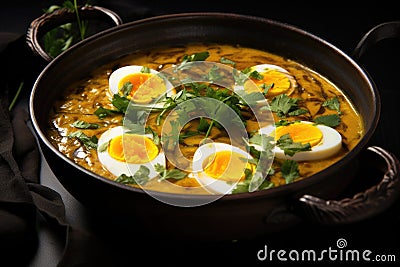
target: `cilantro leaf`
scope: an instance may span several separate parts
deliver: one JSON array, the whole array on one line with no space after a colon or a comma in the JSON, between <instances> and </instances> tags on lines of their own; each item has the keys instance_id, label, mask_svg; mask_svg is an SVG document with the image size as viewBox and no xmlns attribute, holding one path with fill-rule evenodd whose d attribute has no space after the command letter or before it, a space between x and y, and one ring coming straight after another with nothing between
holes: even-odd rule
<instances>
[{"instance_id":1,"label":"cilantro leaf","mask_svg":"<svg viewBox=\"0 0 400 267\"><path fill-rule=\"evenodd\" d=\"M160 176L159 181L167 179L172 179L179 180L185 178L187 175L187 173L183 172L176 168L167 170L164 166L158 163L154 165L155 170L159 173Z\"/></svg>"},{"instance_id":2,"label":"cilantro leaf","mask_svg":"<svg viewBox=\"0 0 400 267\"><path fill-rule=\"evenodd\" d=\"M149 177L150 172L149 168L143 165L141 165L138 170L137 170L133 176L129 176L125 174L123 174L119 176L115 179L116 182L124 184L134 184L143 185L147 183L150 178Z\"/></svg>"},{"instance_id":3,"label":"cilantro leaf","mask_svg":"<svg viewBox=\"0 0 400 267\"><path fill-rule=\"evenodd\" d=\"M114 181L119 183L126 184L137 184L133 177L134 176L129 176L125 174L122 174L118 176Z\"/></svg>"},{"instance_id":4,"label":"cilantro leaf","mask_svg":"<svg viewBox=\"0 0 400 267\"><path fill-rule=\"evenodd\" d=\"M184 56L183 61L185 62L202 61L206 60L209 56L210 55L208 51L204 51L202 52L194 53L189 56L187 55Z\"/></svg>"},{"instance_id":5,"label":"cilantro leaf","mask_svg":"<svg viewBox=\"0 0 400 267\"><path fill-rule=\"evenodd\" d=\"M334 97L325 101L322 105L324 107L326 107L331 110L336 110L340 116L343 113L340 110L340 104L339 100L337 96Z\"/></svg>"},{"instance_id":6,"label":"cilantro leaf","mask_svg":"<svg viewBox=\"0 0 400 267\"><path fill-rule=\"evenodd\" d=\"M205 118L201 117L197 129L200 132L207 132L209 128L210 124L208 122Z\"/></svg>"},{"instance_id":7,"label":"cilantro leaf","mask_svg":"<svg viewBox=\"0 0 400 267\"><path fill-rule=\"evenodd\" d=\"M97 149L98 138L95 136L90 137L85 134L81 131L77 131L72 133L69 135L69 138L77 138L87 149L91 149L92 148Z\"/></svg>"},{"instance_id":8,"label":"cilantro leaf","mask_svg":"<svg viewBox=\"0 0 400 267\"><path fill-rule=\"evenodd\" d=\"M116 107L119 112L124 113L125 113L127 109L130 102L130 100L125 97L123 97L117 94L114 94L111 103L112 103L114 107Z\"/></svg>"},{"instance_id":9,"label":"cilantro leaf","mask_svg":"<svg viewBox=\"0 0 400 267\"><path fill-rule=\"evenodd\" d=\"M262 134L256 133L258 134L254 134L249 140L249 144L254 144L260 146L263 151L265 151L272 150L274 145L273 142L274 142L274 138L270 136L263 134Z\"/></svg>"},{"instance_id":10,"label":"cilantro leaf","mask_svg":"<svg viewBox=\"0 0 400 267\"><path fill-rule=\"evenodd\" d=\"M151 73L150 68L146 66L143 66L140 71L142 73Z\"/></svg>"},{"instance_id":11,"label":"cilantro leaf","mask_svg":"<svg viewBox=\"0 0 400 267\"><path fill-rule=\"evenodd\" d=\"M252 181L251 177L249 177L244 180L237 183L236 187L232 190L232 194L248 192L250 191L251 180ZM270 181L268 179L264 179L262 183L259 185L258 190L268 189L274 187L274 184Z\"/></svg>"},{"instance_id":12,"label":"cilantro leaf","mask_svg":"<svg viewBox=\"0 0 400 267\"><path fill-rule=\"evenodd\" d=\"M176 66L175 71L180 70L182 70L186 69L188 64L187 63L195 61L202 61L206 60L209 56L210 55L208 51L204 51L202 52L194 53L190 55L184 55L182 59L180 64Z\"/></svg>"},{"instance_id":13,"label":"cilantro leaf","mask_svg":"<svg viewBox=\"0 0 400 267\"><path fill-rule=\"evenodd\" d=\"M274 87L274 83L268 84L268 85L264 83L261 85L261 87L263 90L263 94L266 95L267 95L269 90Z\"/></svg>"},{"instance_id":14,"label":"cilantro leaf","mask_svg":"<svg viewBox=\"0 0 400 267\"><path fill-rule=\"evenodd\" d=\"M261 80L265 77L263 75L258 72L258 71L255 70L251 72L247 75L251 78L253 78L257 80Z\"/></svg>"},{"instance_id":15,"label":"cilantro leaf","mask_svg":"<svg viewBox=\"0 0 400 267\"><path fill-rule=\"evenodd\" d=\"M293 160L285 160L282 165L281 168L281 172L283 177L285 178L286 184L292 183L294 180L300 176L297 162Z\"/></svg>"},{"instance_id":16,"label":"cilantro leaf","mask_svg":"<svg viewBox=\"0 0 400 267\"><path fill-rule=\"evenodd\" d=\"M284 126L290 125L291 124L295 122L295 121L280 120L277 122L275 122L275 127Z\"/></svg>"},{"instance_id":17,"label":"cilantro leaf","mask_svg":"<svg viewBox=\"0 0 400 267\"><path fill-rule=\"evenodd\" d=\"M124 97L129 96L133 88L133 84L132 83L128 81L129 82L124 83L123 86L119 89L120 93L121 91Z\"/></svg>"},{"instance_id":18,"label":"cilantro leaf","mask_svg":"<svg viewBox=\"0 0 400 267\"><path fill-rule=\"evenodd\" d=\"M234 68L236 65L237 64L233 61L227 58L223 57L221 57L220 60L221 63L226 64L232 65Z\"/></svg>"},{"instance_id":19,"label":"cilantro leaf","mask_svg":"<svg viewBox=\"0 0 400 267\"><path fill-rule=\"evenodd\" d=\"M303 144L299 142L293 142L293 141L289 134L284 134L286 135L282 135L276 142L276 145L283 150L285 155L293 156L295 153L303 151L311 151L311 147L310 143Z\"/></svg>"},{"instance_id":20,"label":"cilantro leaf","mask_svg":"<svg viewBox=\"0 0 400 267\"><path fill-rule=\"evenodd\" d=\"M289 97L285 94L280 94L272 99L270 106L271 110L277 114L277 116L283 118L287 116L287 115L292 116L300 115L309 112L306 110L298 108L298 104L299 98L291 98Z\"/></svg>"},{"instance_id":21,"label":"cilantro leaf","mask_svg":"<svg viewBox=\"0 0 400 267\"><path fill-rule=\"evenodd\" d=\"M308 113L308 110L299 108L300 109L297 109L288 113L289 116L297 116L302 115Z\"/></svg>"},{"instance_id":22,"label":"cilantro leaf","mask_svg":"<svg viewBox=\"0 0 400 267\"><path fill-rule=\"evenodd\" d=\"M97 129L101 127L99 124L92 123L88 123L84 121L79 120L75 121L72 125L74 127L80 129Z\"/></svg>"},{"instance_id":23,"label":"cilantro leaf","mask_svg":"<svg viewBox=\"0 0 400 267\"><path fill-rule=\"evenodd\" d=\"M330 115L326 115L320 116L314 119L315 124L316 123L325 125L331 127L335 127L341 124L341 120L338 114L332 114Z\"/></svg>"},{"instance_id":24,"label":"cilantro leaf","mask_svg":"<svg viewBox=\"0 0 400 267\"><path fill-rule=\"evenodd\" d=\"M119 112L118 110L114 110L108 109L101 107L99 107L94 113L99 119L103 119L110 115L112 115L116 113L120 113Z\"/></svg>"},{"instance_id":25,"label":"cilantro leaf","mask_svg":"<svg viewBox=\"0 0 400 267\"><path fill-rule=\"evenodd\" d=\"M109 141L104 143L99 146L98 147L98 151L101 152L105 152L107 149L111 140L111 138Z\"/></svg>"}]
</instances>

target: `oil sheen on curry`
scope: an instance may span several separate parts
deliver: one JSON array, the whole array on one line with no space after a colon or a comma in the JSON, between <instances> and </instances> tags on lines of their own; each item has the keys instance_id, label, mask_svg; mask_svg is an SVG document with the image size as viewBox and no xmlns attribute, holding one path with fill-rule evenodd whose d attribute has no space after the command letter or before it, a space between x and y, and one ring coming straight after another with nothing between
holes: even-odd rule
<instances>
[{"instance_id":1,"label":"oil sheen on curry","mask_svg":"<svg viewBox=\"0 0 400 267\"><path fill-rule=\"evenodd\" d=\"M364 134L364 128L359 114L343 91L319 73L297 62L268 52L240 46L209 44L191 44L186 46L172 47L143 52L136 52L94 70L89 77L65 88L64 94L55 104L49 117L50 128L47 134L55 147L74 162L99 175L119 183L151 190L182 194L236 194L250 191L251 180L256 176L263 177L255 190L266 190L305 179L338 161L356 145ZM164 74L187 70L192 62L213 62L217 65L203 71L200 77L208 77L207 82L184 78L180 79L168 77ZM258 109L271 115L272 123L262 122L239 92L244 92L254 100L254 95L269 105ZM234 81L231 88L221 86L211 82L221 76L220 66L226 66L233 70ZM246 138L228 131L224 125L227 120L236 129L244 129ZM214 111L227 110L215 118L201 109ZM264 159L270 159L270 165L266 164Z\"/></svg>"}]
</instances>

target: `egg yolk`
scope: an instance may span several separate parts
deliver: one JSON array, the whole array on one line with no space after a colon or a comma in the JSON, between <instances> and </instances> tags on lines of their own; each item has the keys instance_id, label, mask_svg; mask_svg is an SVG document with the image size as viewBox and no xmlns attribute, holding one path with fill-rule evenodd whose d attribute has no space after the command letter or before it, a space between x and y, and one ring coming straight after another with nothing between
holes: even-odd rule
<instances>
[{"instance_id":1,"label":"egg yolk","mask_svg":"<svg viewBox=\"0 0 400 267\"><path fill-rule=\"evenodd\" d=\"M246 162L246 158L242 155L236 152L225 150L227 151L219 151L214 154L209 156L203 163L203 168L205 172L208 176L213 178L231 182L237 182L245 179L245 175L244 171L246 168L251 170L253 173L254 167L250 163Z\"/></svg>"},{"instance_id":2,"label":"egg yolk","mask_svg":"<svg viewBox=\"0 0 400 267\"><path fill-rule=\"evenodd\" d=\"M162 94L166 92L166 87L163 80L159 77L155 75L148 73L134 73L129 75L128 75L123 78L119 81L118 88L122 88L123 85L128 82L132 84L132 89L129 95L128 94L128 99L132 99L134 102L145 104L149 103L160 96Z\"/></svg>"},{"instance_id":3,"label":"egg yolk","mask_svg":"<svg viewBox=\"0 0 400 267\"><path fill-rule=\"evenodd\" d=\"M150 162L152 160L158 155L159 151L158 147L154 143L151 139L145 136L132 134L125 134L124 136L120 135L110 140L108 151L110 156L115 159L119 161L130 163L139 164Z\"/></svg>"},{"instance_id":4,"label":"egg yolk","mask_svg":"<svg viewBox=\"0 0 400 267\"><path fill-rule=\"evenodd\" d=\"M263 92L264 90L263 86L272 86L272 87L268 89L267 94L269 96L275 96L286 92L290 89L291 85L291 83L288 77L283 73L277 70L268 70L268 71L260 73L263 77L264 78L260 79L251 78L251 82L252 81L258 86L258 90ZM245 89L248 91L254 91L254 87L249 84L246 85L249 81L245 82Z\"/></svg>"},{"instance_id":5,"label":"egg yolk","mask_svg":"<svg viewBox=\"0 0 400 267\"><path fill-rule=\"evenodd\" d=\"M323 138L323 134L321 130L317 127L311 124L299 123L293 123L286 126L280 126L276 128L275 133L275 139L278 140L282 136L288 133L294 142L298 142L304 144L309 143L312 147L319 144Z\"/></svg>"}]
</instances>

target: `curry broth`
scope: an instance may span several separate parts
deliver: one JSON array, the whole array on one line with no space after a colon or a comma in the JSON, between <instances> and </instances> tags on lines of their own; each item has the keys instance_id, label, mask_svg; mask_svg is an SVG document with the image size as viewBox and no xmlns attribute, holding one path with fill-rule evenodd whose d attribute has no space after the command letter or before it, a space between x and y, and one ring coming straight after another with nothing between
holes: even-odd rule
<instances>
[{"instance_id":1,"label":"curry broth","mask_svg":"<svg viewBox=\"0 0 400 267\"><path fill-rule=\"evenodd\" d=\"M78 129L71 125L77 120L100 125L99 129L81 129L88 137L95 136L99 137L102 133L111 127L122 125L123 115L116 113L111 116L101 119L93 113L100 107L113 109L110 99L112 97L108 89L108 79L113 70L126 65L141 65L160 71L180 63L184 55L189 55L207 50L210 55L206 61L220 62L221 57L228 58L236 63L235 69L243 70L251 66L268 63L280 66L289 71L295 78L298 85L296 89L289 97L301 98L299 105L308 110L308 114L284 118L288 120L305 120L310 121L317 116L335 114L336 111L323 107L323 103L328 99L337 96L340 102L341 120L340 125L334 128L342 135L342 147L339 153L327 159L298 163L299 167L300 179L308 177L326 168L343 157L350 150L355 146L364 134L364 130L361 118L349 100L343 92L327 79L316 72L298 63L267 52L239 46L191 44L186 46L161 49L149 52L134 53L121 59L116 62L112 62L97 69L86 80L78 81L66 89L61 99L56 102L52 112L49 117L50 126L47 134L54 145L64 154L75 162L91 171L114 181L116 177L106 170L98 160L96 149L88 149L78 139L67 137ZM153 179L146 183L145 188L160 191L179 193L208 194L206 190L200 187L196 180L189 175L186 179L162 181ZM185 139L179 146L184 157L191 158L199 143L200 137L193 136ZM286 183L279 170L280 162L276 158L274 162L275 173L267 178L276 186L282 185ZM220 129L213 127L209 137L215 141L229 143L229 139ZM160 136L162 130L154 124L156 115L150 115L148 122ZM256 130L250 120L246 126L249 132ZM198 122L193 121L189 127L196 128ZM275 121L282 119L274 114ZM167 168L171 165L167 162Z\"/></svg>"}]
</instances>

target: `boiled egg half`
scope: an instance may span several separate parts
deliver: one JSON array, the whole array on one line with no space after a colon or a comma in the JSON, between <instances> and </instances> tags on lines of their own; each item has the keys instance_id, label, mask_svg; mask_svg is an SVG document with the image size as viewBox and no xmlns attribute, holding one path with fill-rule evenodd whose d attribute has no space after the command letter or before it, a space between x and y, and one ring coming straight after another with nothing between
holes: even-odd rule
<instances>
[{"instance_id":1,"label":"boiled egg half","mask_svg":"<svg viewBox=\"0 0 400 267\"><path fill-rule=\"evenodd\" d=\"M285 154L284 150L276 145L274 148L275 156L280 159L289 159L299 161L308 161L324 159L334 155L339 152L342 146L342 138L339 132L333 128L328 126L317 124L307 121L297 121L287 125L276 127L274 131L271 132L271 128L267 129L260 129L261 133L274 135L276 141L280 139L284 135L289 134L289 135L294 143L298 143L305 144L309 143L311 147L311 151L301 151L296 153L292 156Z\"/></svg>"},{"instance_id":2,"label":"boiled egg half","mask_svg":"<svg viewBox=\"0 0 400 267\"><path fill-rule=\"evenodd\" d=\"M244 150L226 143L211 142L202 145L196 150L194 154L192 167L194 176L200 184L208 191L213 194L230 194L235 187L237 183L245 179L246 168L254 174L255 166L247 161L253 157Z\"/></svg>"},{"instance_id":3,"label":"boiled egg half","mask_svg":"<svg viewBox=\"0 0 400 267\"><path fill-rule=\"evenodd\" d=\"M160 101L163 96L174 94L175 90L169 81L161 77L158 71L138 65L128 65L117 69L110 74L109 81L109 89L112 94L119 94L125 96L130 100L137 104L148 104Z\"/></svg>"},{"instance_id":4,"label":"boiled egg half","mask_svg":"<svg viewBox=\"0 0 400 267\"><path fill-rule=\"evenodd\" d=\"M155 170L154 165L158 163L165 167L166 163L164 154L160 148L154 142L151 135L147 135L130 133L128 129L122 126L116 126L105 131L100 137L98 141L98 147L97 151L99 160L104 167L107 170L117 177L123 174L130 176L133 176L139 169L142 165L148 168L150 172L149 178L155 178L158 174Z\"/></svg>"},{"instance_id":5,"label":"boiled egg half","mask_svg":"<svg viewBox=\"0 0 400 267\"><path fill-rule=\"evenodd\" d=\"M289 95L293 92L296 86L296 81L294 77L285 69L279 66L270 64L261 64L250 67L250 73L256 71L260 75L252 75L248 81L244 85L245 90L249 92L256 91L260 91L264 93L267 97L273 97L285 93Z\"/></svg>"}]
</instances>

